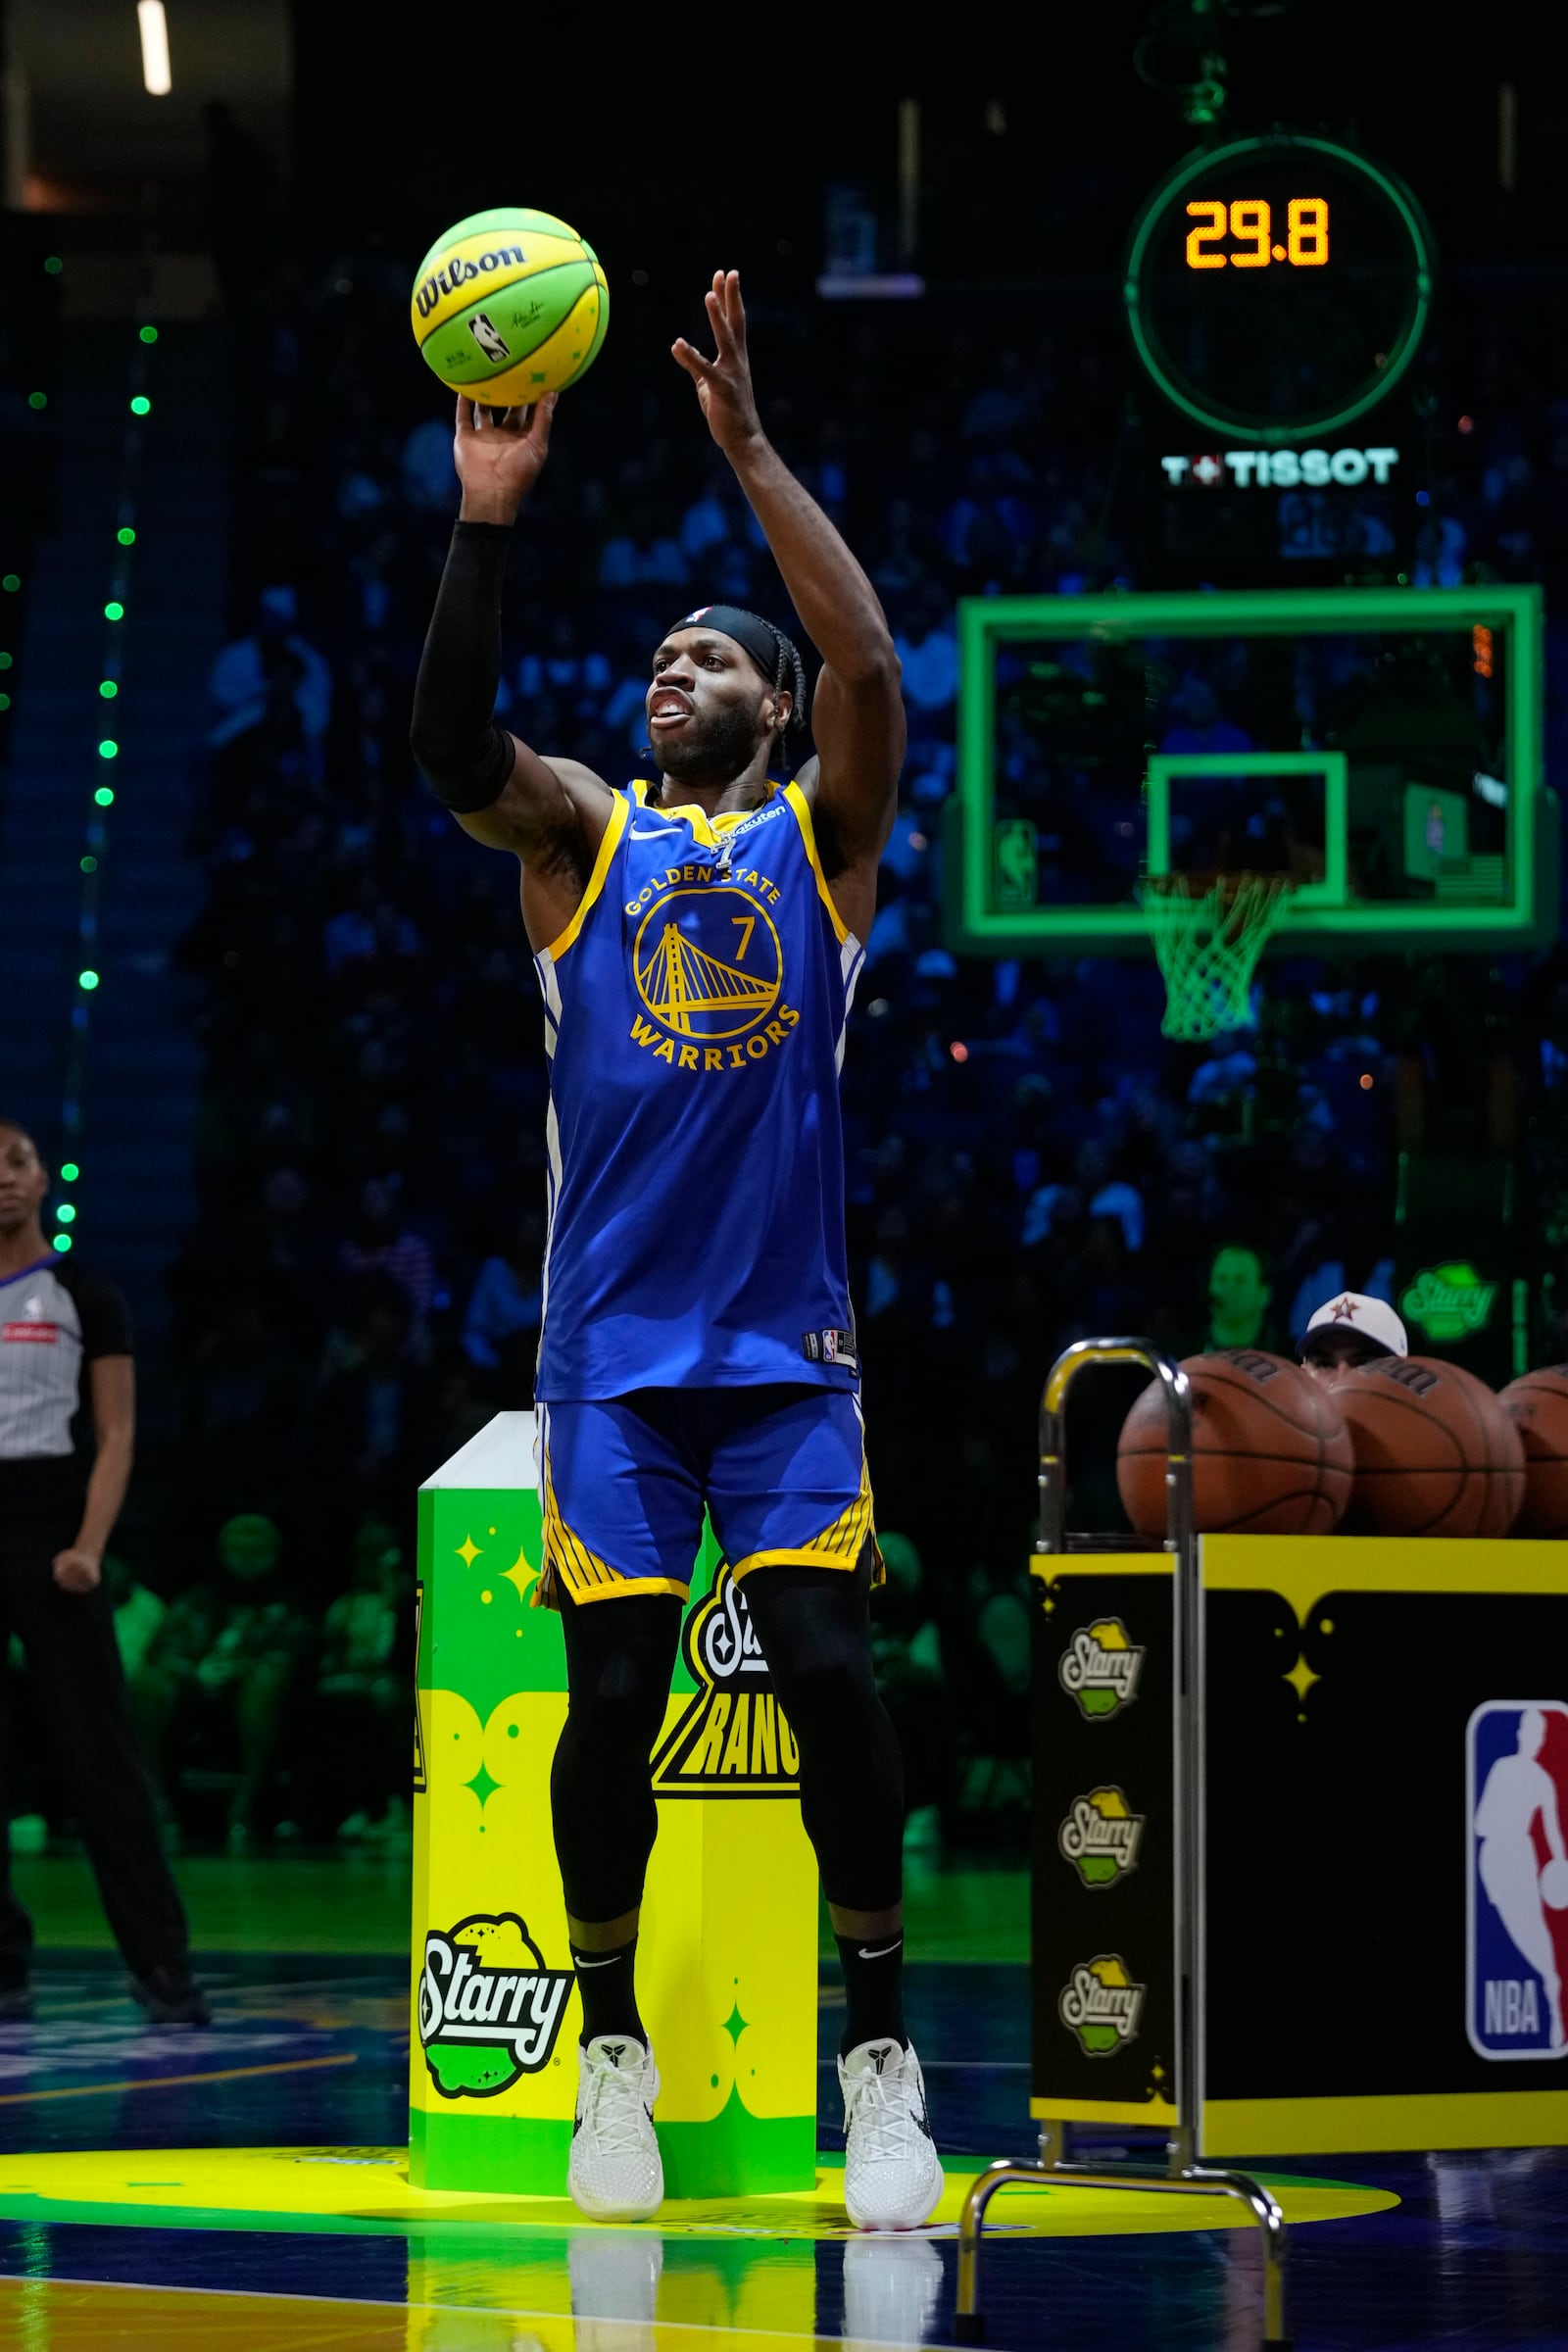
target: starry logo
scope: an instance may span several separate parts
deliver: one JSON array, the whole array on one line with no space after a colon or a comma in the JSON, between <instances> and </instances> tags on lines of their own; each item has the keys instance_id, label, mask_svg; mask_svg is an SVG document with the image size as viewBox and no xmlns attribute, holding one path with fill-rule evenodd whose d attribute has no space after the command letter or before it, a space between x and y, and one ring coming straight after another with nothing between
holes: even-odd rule
<instances>
[{"instance_id":1,"label":"starry logo","mask_svg":"<svg viewBox=\"0 0 1568 2352\"><path fill-rule=\"evenodd\" d=\"M1058 1664L1059 1685L1075 1698L1083 1715L1090 1720L1106 1720L1135 1699L1146 1652L1144 1646L1133 1644L1120 1618L1108 1618L1075 1631Z\"/></svg>"},{"instance_id":2,"label":"starry logo","mask_svg":"<svg viewBox=\"0 0 1568 2352\"><path fill-rule=\"evenodd\" d=\"M799 1755L793 1733L777 1699L745 1596L728 1563L721 1564L710 1592L688 1614L683 1640L684 1660L699 1688L653 1759L653 1787L662 1796L769 1795L792 1796L798 1793Z\"/></svg>"},{"instance_id":3,"label":"starry logo","mask_svg":"<svg viewBox=\"0 0 1568 2352\"><path fill-rule=\"evenodd\" d=\"M1102 1787L1076 1798L1057 1830L1057 1847L1063 1858L1073 1864L1084 1886L1097 1889L1115 1885L1136 1867L1147 1818L1133 1812L1123 1791L1118 1787Z\"/></svg>"},{"instance_id":4,"label":"starry logo","mask_svg":"<svg viewBox=\"0 0 1568 2352\"><path fill-rule=\"evenodd\" d=\"M556 2046L573 1978L573 1971L549 1969L520 1916L472 1914L445 1932L428 1931L417 1997L417 2025L421 2048L435 2088L446 2098L482 2098L496 2096L524 2075L538 2073L548 2064Z\"/></svg>"},{"instance_id":5,"label":"starry logo","mask_svg":"<svg viewBox=\"0 0 1568 2352\"><path fill-rule=\"evenodd\" d=\"M1498 1293L1498 1283L1486 1281L1468 1260L1421 1269L1400 1298L1400 1314L1433 1341L1458 1341L1488 1326Z\"/></svg>"},{"instance_id":6,"label":"starry logo","mask_svg":"<svg viewBox=\"0 0 1568 2352\"><path fill-rule=\"evenodd\" d=\"M1084 2052L1091 2056L1110 2056L1136 2038L1147 1988L1134 1981L1119 1954L1101 1955L1074 1968L1057 2000L1058 2014L1063 2025L1075 2034Z\"/></svg>"}]
</instances>

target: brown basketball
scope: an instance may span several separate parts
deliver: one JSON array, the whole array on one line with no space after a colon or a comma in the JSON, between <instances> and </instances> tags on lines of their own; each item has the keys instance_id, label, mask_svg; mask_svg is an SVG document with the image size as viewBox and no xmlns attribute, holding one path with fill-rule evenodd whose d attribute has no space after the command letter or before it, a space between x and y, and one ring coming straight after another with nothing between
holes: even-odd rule
<instances>
[{"instance_id":1,"label":"brown basketball","mask_svg":"<svg viewBox=\"0 0 1568 2352\"><path fill-rule=\"evenodd\" d=\"M1494 1537L1507 1533L1525 1497L1524 1457L1519 1433L1495 1395L1474 1374L1448 1361L1414 1356L1387 1357L1343 1373L1331 1387L1349 1433L1355 1456L1354 1509L1379 1533L1414 1536Z\"/></svg>"},{"instance_id":2,"label":"brown basketball","mask_svg":"<svg viewBox=\"0 0 1568 2352\"><path fill-rule=\"evenodd\" d=\"M1235 1349L1191 1357L1182 1363L1192 1389L1194 1518L1199 1533L1327 1534L1337 1523L1348 1500L1353 1467L1349 1440L1327 1389L1289 1360L1257 1350ZM1155 1381L1137 1398L1125 1421L1118 1446L1117 1479L1122 1501L1135 1527L1149 1535L1163 1534L1166 1526L1165 1476L1166 1426L1162 1387Z\"/></svg>"},{"instance_id":3,"label":"brown basketball","mask_svg":"<svg viewBox=\"0 0 1568 2352\"><path fill-rule=\"evenodd\" d=\"M1515 1425L1524 1447L1525 1500L1512 1532L1519 1535L1547 1538L1568 1536L1568 1363L1521 1375L1501 1391L1498 1401Z\"/></svg>"}]
</instances>

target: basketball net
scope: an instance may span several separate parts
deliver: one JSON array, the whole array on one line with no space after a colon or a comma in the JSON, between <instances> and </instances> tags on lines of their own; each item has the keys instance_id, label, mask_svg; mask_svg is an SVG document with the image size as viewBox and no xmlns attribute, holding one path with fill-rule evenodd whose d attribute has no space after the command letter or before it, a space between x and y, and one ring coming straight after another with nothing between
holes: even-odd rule
<instances>
[{"instance_id":1,"label":"basketball net","mask_svg":"<svg viewBox=\"0 0 1568 2352\"><path fill-rule=\"evenodd\" d=\"M1194 876L1172 873L1145 876L1139 899L1167 987L1167 1006L1161 1025L1164 1036L1187 1042L1205 1042L1226 1031L1251 1025L1250 984L1262 949L1287 912L1295 885L1289 875L1218 874L1202 896L1194 891Z\"/></svg>"}]
</instances>

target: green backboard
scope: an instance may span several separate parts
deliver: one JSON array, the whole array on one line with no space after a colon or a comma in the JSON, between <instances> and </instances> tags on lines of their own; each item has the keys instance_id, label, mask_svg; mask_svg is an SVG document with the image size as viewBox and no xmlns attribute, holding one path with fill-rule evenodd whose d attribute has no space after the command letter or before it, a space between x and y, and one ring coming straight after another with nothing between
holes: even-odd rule
<instances>
[{"instance_id":1,"label":"green backboard","mask_svg":"<svg viewBox=\"0 0 1568 2352\"><path fill-rule=\"evenodd\" d=\"M1556 807L1542 770L1543 617L1540 589L1512 586L1449 590L1366 590L974 599L960 605L959 788L948 809L944 899L949 945L965 953L1150 953L1139 889L1149 875L1255 871L1292 877L1290 910L1271 943L1272 953L1402 950L1494 954L1550 940L1559 919Z\"/></svg>"}]
</instances>

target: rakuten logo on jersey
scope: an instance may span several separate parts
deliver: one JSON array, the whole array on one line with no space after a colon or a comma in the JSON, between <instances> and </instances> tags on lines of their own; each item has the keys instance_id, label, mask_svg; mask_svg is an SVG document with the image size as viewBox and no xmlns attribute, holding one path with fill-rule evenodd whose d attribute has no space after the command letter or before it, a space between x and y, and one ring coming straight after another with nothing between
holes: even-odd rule
<instances>
[{"instance_id":1,"label":"rakuten logo on jersey","mask_svg":"<svg viewBox=\"0 0 1568 2352\"><path fill-rule=\"evenodd\" d=\"M54 1322L31 1321L16 1321L0 1325L0 1343L29 1343L51 1345L58 1343L59 1327Z\"/></svg>"}]
</instances>

